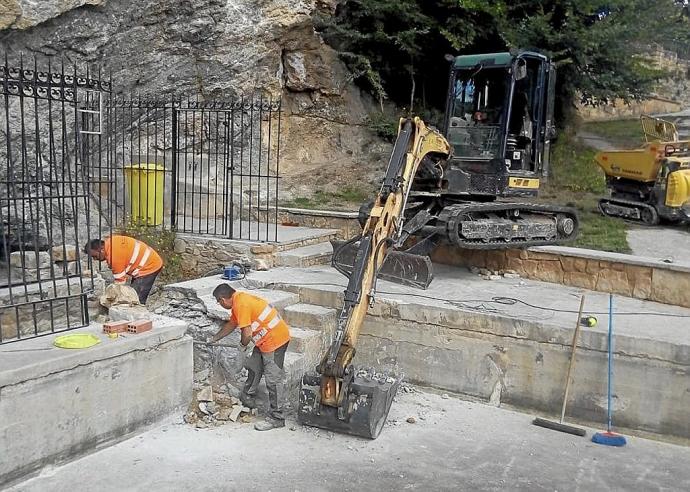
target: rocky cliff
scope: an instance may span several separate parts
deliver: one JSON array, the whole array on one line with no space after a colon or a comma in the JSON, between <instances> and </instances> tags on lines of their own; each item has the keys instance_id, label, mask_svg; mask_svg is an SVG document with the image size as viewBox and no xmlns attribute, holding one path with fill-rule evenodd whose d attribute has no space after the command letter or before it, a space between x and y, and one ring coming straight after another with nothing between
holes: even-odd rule
<instances>
[{"instance_id":1,"label":"rocky cliff","mask_svg":"<svg viewBox=\"0 0 690 492\"><path fill-rule=\"evenodd\" d=\"M337 0L0 0L0 51L8 51L11 58L21 53L43 57L54 56L111 72L116 92L158 95L177 93L198 94L205 98L221 99L260 90L283 98L285 111L282 130L282 149L281 169L284 176L285 197L308 194L317 187L336 187L351 180L353 172L377 178L376 168L385 163L387 149L363 124L367 114L368 101L352 83L348 73L333 50L325 45L313 28L313 15L333 12ZM360 172L365 165L368 173Z\"/></svg>"}]
</instances>

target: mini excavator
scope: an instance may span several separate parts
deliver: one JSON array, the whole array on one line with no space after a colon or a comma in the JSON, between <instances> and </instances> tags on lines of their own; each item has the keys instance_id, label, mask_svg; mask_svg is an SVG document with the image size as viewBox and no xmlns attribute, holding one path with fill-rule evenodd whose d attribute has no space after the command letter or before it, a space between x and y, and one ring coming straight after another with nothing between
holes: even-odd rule
<instances>
[{"instance_id":1,"label":"mini excavator","mask_svg":"<svg viewBox=\"0 0 690 492\"><path fill-rule=\"evenodd\" d=\"M511 199L536 196L542 178L547 175L550 143L554 136L553 115L555 68L547 57L531 51L450 57L451 69L443 133L429 127L419 118L401 118L397 136L382 185L376 199L360 208L361 233L352 239L333 243L333 266L349 279L331 345L314 372L303 375L297 417L302 424L374 439L381 432L401 378L357 370L352 363L361 326L374 297L377 277L424 290L433 278L432 265L428 255L438 244L444 243L467 249L501 249L560 243L574 239L578 230L578 219L574 210L566 207L512 201Z\"/></svg>"}]
</instances>

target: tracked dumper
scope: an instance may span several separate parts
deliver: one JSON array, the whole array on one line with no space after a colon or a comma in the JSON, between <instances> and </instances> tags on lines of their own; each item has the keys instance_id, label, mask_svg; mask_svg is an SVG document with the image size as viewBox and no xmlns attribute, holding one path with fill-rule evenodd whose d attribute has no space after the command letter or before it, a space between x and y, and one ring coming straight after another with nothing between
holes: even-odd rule
<instances>
[{"instance_id":1,"label":"tracked dumper","mask_svg":"<svg viewBox=\"0 0 690 492\"><path fill-rule=\"evenodd\" d=\"M599 152L594 158L605 174L610 196L599 200L599 210L604 215L621 218L650 225L658 224L661 219L674 223L690 223L690 141L680 141L675 124L661 119L643 115L640 119L646 143L638 149L605 151Z\"/></svg>"},{"instance_id":2,"label":"tracked dumper","mask_svg":"<svg viewBox=\"0 0 690 492\"><path fill-rule=\"evenodd\" d=\"M578 219L574 210L564 207L530 203L527 199L536 196L542 179L548 172L550 141L554 137L553 104L556 71L548 58L534 52L520 52L452 57L446 114L442 132L429 128L418 118L402 119L386 173L376 199L360 208L361 234L347 241L334 242L333 266L349 279L332 344L315 371L303 376L297 417L304 424L376 439L383 427L400 380L397 375L384 375L358 370L353 364L359 332L368 308L374 297L377 278L425 289L433 279L432 265L428 255L437 245L444 243L467 249L501 249L560 243L574 239L578 231Z\"/></svg>"}]
</instances>

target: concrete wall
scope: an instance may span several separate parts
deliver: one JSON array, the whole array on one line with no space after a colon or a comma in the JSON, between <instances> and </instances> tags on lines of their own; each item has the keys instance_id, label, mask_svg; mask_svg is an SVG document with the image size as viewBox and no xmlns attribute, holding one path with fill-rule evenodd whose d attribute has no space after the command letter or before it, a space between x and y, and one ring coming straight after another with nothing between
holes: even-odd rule
<instances>
[{"instance_id":1,"label":"concrete wall","mask_svg":"<svg viewBox=\"0 0 690 492\"><path fill-rule=\"evenodd\" d=\"M192 372L192 340L185 335L186 326L183 322L155 316L153 331L112 341L100 334L101 326L81 330L98 334L102 339L100 344L85 350L65 350L51 347L53 337L43 337L2 347L0 351L24 350L0 354L0 431L0 485L21 479L45 466L73 458L109 441L121 438L186 406L191 398Z\"/></svg>"},{"instance_id":2,"label":"concrete wall","mask_svg":"<svg viewBox=\"0 0 690 492\"><path fill-rule=\"evenodd\" d=\"M470 311L444 305L424 305L406 301L395 301L379 297L366 319L357 346L357 364L404 374L407 381L476 397L495 405L507 404L521 409L559 417L574 328L530 319ZM674 339L655 339L652 332L641 330L634 335L618 334L615 339L614 411L616 425L630 429L690 439L690 340L679 335ZM607 382L607 338L605 330L583 330L580 336L568 407L568 415L594 425L602 425L606 422ZM332 307L342 306L342 291L325 287L292 286L287 289L300 294L302 302Z\"/></svg>"},{"instance_id":3,"label":"concrete wall","mask_svg":"<svg viewBox=\"0 0 690 492\"><path fill-rule=\"evenodd\" d=\"M690 264L671 264L634 256L568 247L540 247L527 250L499 250L495 251L463 250L449 246L441 246L433 253L432 258L435 262L456 266L471 266L498 271L512 270L527 278L572 286L686 307L690 307Z\"/></svg>"}]
</instances>

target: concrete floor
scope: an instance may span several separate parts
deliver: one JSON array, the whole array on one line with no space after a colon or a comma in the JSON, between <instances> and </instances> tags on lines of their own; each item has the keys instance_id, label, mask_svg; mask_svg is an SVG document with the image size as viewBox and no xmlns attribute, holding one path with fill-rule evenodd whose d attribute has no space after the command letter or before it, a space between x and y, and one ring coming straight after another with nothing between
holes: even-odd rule
<instances>
[{"instance_id":1,"label":"concrete floor","mask_svg":"<svg viewBox=\"0 0 690 492\"><path fill-rule=\"evenodd\" d=\"M60 467L47 469L39 476L8 490L25 492L98 490L103 491L145 491L259 490L264 491L375 490L584 490L690 490L690 448L630 437L625 448L607 448L590 442L592 429L584 439L531 425L532 416L432 393L414 392L399 395L391 410L389 422L378 439L371 441L304 427L291 420L286 428L264 433L255 432L250 424L229 423L214 429L196 430L184 424L171 422L79 460ZM417 423L407 423L408 417L414 417Z\"/></svg>"},{"instance_id":2,"label":"concrete floor","mask_svg":"<svg viewBox=\"0 0 690 492\"><path fill-rule=\"evenodd\" d=\"M434 279L426 291L382 281L377 282L377 299L386 299L397 303L433 306L444 300L461 301L455 304L458 309L510 317L550 325L571 327L577 312L581 295L586 294L585 314L594 314L598 320L597 326L587 329L595 332L606 333L608 325L608 294L534 280L502 278L498 280L485 280L465 269L435 264L434 269ZM690 309L615 295L614 300L614 329L616 334L650 340L686 345L690 342ZM343 292L348 280L331 267L319 266L304 269L288 268L276 268L263 272L253 272L246 278L263 286L272 283L295 285L315 286L320 290ZM514 305L491 301L496 297L512 298L518 301Z\"/></svg>"},{"instance_id":3,"label":"concrete floor","mask_svg":"<svg viewBox=\"0 0 690 492\"><path fill-rule=\"evenodd\" d=\"M648 227L632 226L627 231L627 239L633 254L639 256L660 260L668 259L672 259L674 263L681 263L690 264L690 228L682 226L666 226Z\"/></svg>"}]
</instances>

